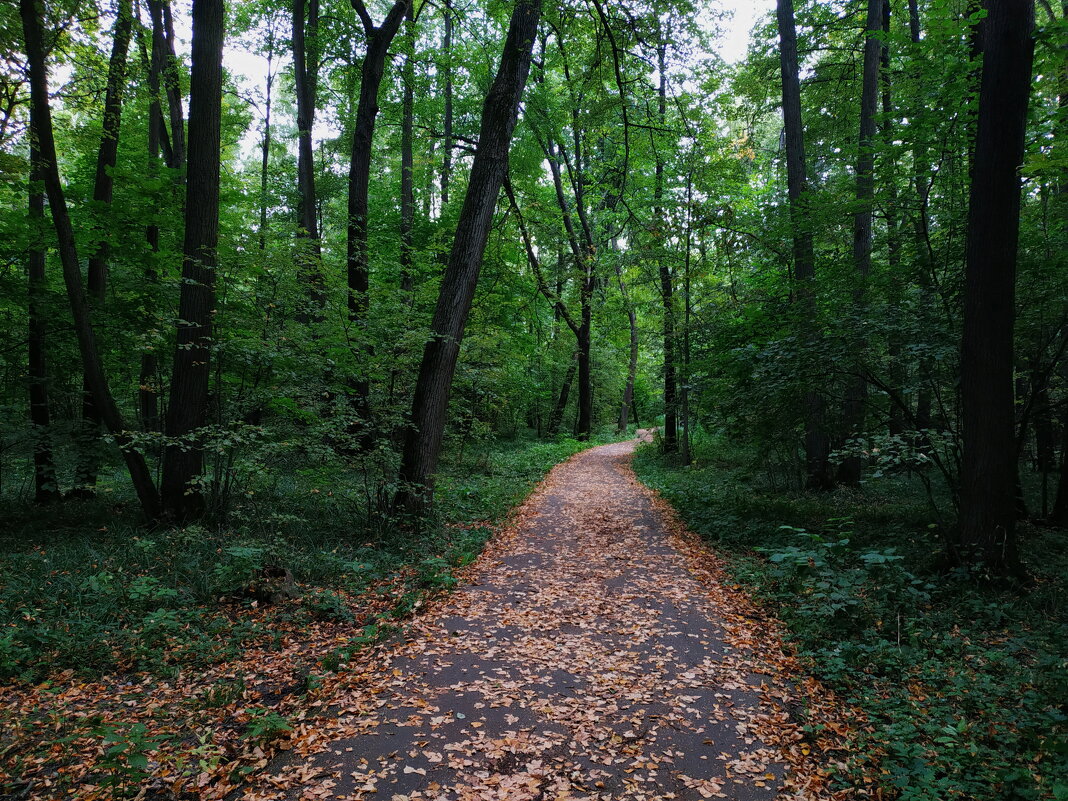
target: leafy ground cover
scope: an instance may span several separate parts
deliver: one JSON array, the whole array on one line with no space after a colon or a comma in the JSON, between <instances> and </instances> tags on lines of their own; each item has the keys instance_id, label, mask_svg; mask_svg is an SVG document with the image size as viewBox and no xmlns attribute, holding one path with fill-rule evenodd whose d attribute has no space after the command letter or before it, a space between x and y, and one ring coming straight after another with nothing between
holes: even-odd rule
<instances>
[{"instance_id":1,"label":"leafy ground cover","mask_svg":"<svg viewBox=\"0 0 1068 801\"><path fill-rule=\"evenodd\" d=\"M358 476L294 470L287 485L248 490L225 525L147 530L125 515L126 505L104 499L68 504L38 518L27 508L7 508L0 558L0 796L18 798L118 798L135 795L150 784L160 798L189 798L223 775L233 780L261 765L320 696L331 675L369 645L391 634L426 598L455 584L454 571L474 560L494 528L551 466L589 445L566 439L555 442L518 441L472 448L465 458L448 461L438 484L438 523L420 540L400 536L368 515Z\"/></svg>"},{"instance_id":2,"label":"leafy ground cover","mask_svg":"<svg viewBox=\"0 0 1068 801\"><path fill-rule=\"evenodd\" d=\"M915 801L1068 799L1068 624L1068 564L1064 531L1024 526L1023 548L1034 585L1020 589L998 589L941 568L937 519L920 482L902 474L869 481L859 490L816 495L783 490L752 466L751 454L707 437L696 442L694 465L681 468L664 461L653 446L641 450L635 461L636 473L674 505L693 530L709 540L726 559L729 573L785 624L793 645L815 675L868 715L869 722L851 759L859 771L846 781L864 781L858 767L869 757L879 759L884 796Z\"/></svg>"}]
</instances>

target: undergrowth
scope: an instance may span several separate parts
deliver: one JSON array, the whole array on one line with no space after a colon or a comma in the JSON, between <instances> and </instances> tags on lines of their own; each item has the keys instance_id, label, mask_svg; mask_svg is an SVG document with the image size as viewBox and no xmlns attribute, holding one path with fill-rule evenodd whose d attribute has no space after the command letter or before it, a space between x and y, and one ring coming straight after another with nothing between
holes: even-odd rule
<instances>
[{"instance_id":1,"label":"undergrowth","mask_svg":"<svg viewBox=\"0 0 1068 801\"><path fill-rule=\"evenodd\" d=\"M307 620L351 620L353 599L389 584L392 596L388 619L404 618L427 592L448 587L454 582L451 570L475 560L492 528L553 465L590 445L567 438L552 442L517 440L472 450L462 462L446 460L437 482L436 519L421 538L395 532L369 512L359 480L334 467L293 471L284 483L248 490L226 519L215 524L150 530L138 525L134 505L108 495L40 509L14 504L0 511L0 656L0 681L32 682L68 669L84 680L120 670L172 675L182 668L216 664L234 658L246 644L270 638L279 624L298 625ZM245 591L258 575L271 571L290 573L298 588L298 600L272 605L266 615L244 614L260 602Z\"/></svg>"},{"instance_id":2,"label":"undergrowth","mask_svg":"<svg viewBox=\"0 0 1068 801\"><path fill-rule=\"evenodd\" d=\"M729 572L783 622L792 645L819 678L861 710L871 723L859 732L854 767L870 754L880 763L884 792L903 801L1024 801L1068 799L1068 633L1066 531L1023 526L1020 545L1035 583L1026 589L998 589L941 569L939 528L921 482L902 474L866 482L862 488L818 495L775 488L760 471L751 468L751 455L727 443L700 439L693 466L679 467L665 462L652 446L641 450L634 464L640 477L676 507L689 526L726 558ZM846 773L838 778L845 785L861 782L860 773Z\"/></svg>"}]
</instances>

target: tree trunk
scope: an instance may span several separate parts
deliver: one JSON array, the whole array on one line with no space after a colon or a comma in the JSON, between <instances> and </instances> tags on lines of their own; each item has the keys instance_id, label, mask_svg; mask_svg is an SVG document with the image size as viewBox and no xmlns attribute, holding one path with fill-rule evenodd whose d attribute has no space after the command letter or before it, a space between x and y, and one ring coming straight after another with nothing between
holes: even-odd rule
<instances>
[{"instance_id":1,"label":"tree trunk","mask_svg":"<svg viewBox=\"0 0 1068 801\"><path fill-rule=\"evenodd\" d=\"M905 433L907 411L895 398L905 402L908 373L904 358L903 339L901 335L902 281L902 248L899 200L897 188L896 161L891 158L889 175L886 181L888 200L885 207L885 218L887 233L888 267L890 272L889 293L889 305L892 316L888 345L890 385L892 392L889 402L887 431L890 436L899 436ZM881 50L882 109L884 120L881 130L883 143L892 151L895 129L892 115L893 110L889 44L884 40ZM888 41L891 30L891 5L884 0L882 12L883 21L882 30Z\"/></svg>"},{"instance_id":2,"label":"tree trunk","mask_svg":"<svg viewBox=\"0 0 1068 801\"><path fill-rule=\"evenodd\" d=\"M449 194L452 166L453 130L453 84L452 47L453 24L451 0L444 0L443 6L444 28L443 48L444 58L444 85L443 156L440 176L441 210L443 214L449 202Z\"/></svg>"},{"instance_id":3,"label":"tree trunk","mask_svg":"<svg viewBox=\"0 0 1068 801\"><path fill-rule=\"evenodd\" d=\"M193 22L188 161L183 269L178 315L177 343L174 358L166 425L169 442L164 453L161 492L165 515L177 521L196 519L204 513L204 500L196 483L203 470L203 452L198 436L207 419L215 298L220 190L220 137L224 27L223 0L193 0L192 17Z\"/></svg>"},{"instance_id":4,"label":"tree trunk","mask_svg":"<svg viewBox=\"0 0 1068 801\"><path fill-rule=\"evenodd\" d=\"M926 146L922 143L913 142L913 179L917 202L917 211L913 218L915 263L917 267L920 296L920 314L921 330L930 330L934 289L932 285L933 277L932 253L929 244L929 189L926 185L930 171ZM915 428L921 432L928 430L932 423L933 393L932 389L933 375L931 360L924 355L918 362L918 386L915 417ZM915 50L921 44L921 26L917 0L908 0L910 39ZM917 131L924 130L921 120L927 111L922 105L914 107L912 115L917 122L914 127ZM913 78L919 81L922 77L922 63L917 56L916 61L917 66ZM918 441L925 444L927 440L926 435L920 434Z\"/></svg>"},{"instance_id":5,"label":"tree trunk","mask_svg":"<svg viewBox=\"0 0 1068 801\"><path fill-rule=\"evenodd\" d=\"M160 90L164 55L162 36L156 36L153 30L151 56L144 44L143 35L138 37L150 92L148 130L148 175L158 177L161 149L170 152L169 139L163 117ZM158 362L155 350L150 346L141 355L138 398L138 406L142 429L146 431L160 431L157 378ZM156 254L160 249L160 227L152 222L146 226L145 234L151 253ZM144 271L145 282L152 286L157 285L159 278L152 259L147 259ZM144 314L146 328L151 326L151 312ZM139 2L135 2L134 7L138 15L138 29L140 30Z\"/></svg>"},{"instance_id":6,"label":"tree trunk","mask_svg":"<svg viewBox=\"0 0 1068 801\"><path fill-rule=\"evenodd\" d=\"M563 419L577 367L577 358L572 358L568 365L555 405L550 414L546 431L547 435L551 437L558 433Z\"/></svg>"},{"instance_id":7,"label":"tree trunk","mask_svg":"<svg viewBox=\"0 0 1068 801\"><path fill-rule=\"evenodd\" d=\"M629 423L628 416L633 401L639 351L639 343L637 317L634 309L628 302L629 348L628 371L616 429L616 433L620 434L626 431Z\"/></svg>"},{"instance_id":8,"label":"tree trunk","mask_svg":"<svg viewBox=\"0 0 1068 801\"><path fill-rule=\"evenodd\" d=\"M29 409L33 440L35 503L46 504L57 499L59 495L51 442L48 376L46 352L47 328L41 307L45 297L47 281L46 270L46 253L43 239L45 227L44 194L42 187L42 168L34 110L31 106L29 134L30 168L28 200L28 211L32 229L33 243L28 252L28 341Z\"/></svg>"},{"instance_id":9,"label":"tree trunk","mask_svg":"<svg viewBox=\"0 0 1068 801\"><path fill-rule=\"evenodd\" d=\"M352 143L348 182L347 267L349 320L354 324L356 340L365 340L369 306L368 198L373 136L378 107L378 97L388 49L412 0L396 0L380 27L375 27L361 1L352 0L363 22L367 41L366 53L362 63L360 89ZM367 375L370 352L368 344L364 341L359 348L365 363L359 366L365 372L351 383L351 400L357 420L354 432L359 432L363 447L369 446L370 426L370 382Z\"/></svg>"},{"instance_id":10,"label":"tree trunk","mask_svg":"<svg viewBox=\"0 0 1068 801\"><path fill-rule=\"evenodd\" d=\"M660 289L663 311L663 326L664 426L662 438L664 451L673 454L678 448L677 399L677 383L675 359L675 344L672 272L665 253L661 248L659 259L659 273ZM663 243L667 233L663 228L664 222L663 198L664 184L664 160L657 149L655 168L654 213L658 245ZM666 44L660 43L657 47L659 80L658 89L658 110L660 127L664 129L666 122Z\"/></svg>"},{"instance_id":11,"label":"tree trunk","mask_svg":"<svg viewBox=\"0 0 1068 801\"><path fill-rule=\"evenodd\" d=\"M868 0L863 66L855 198L856 202L853 227L853 259L856 287L853 294L859 317L863 315L871 266L874 195L874 165L876 126L875 118L879 95L879 76L882 46L879 35L883 27L882 0ZM856 374L849 378L843 411L843 433L846 438L859 436L863 433L867 407L867 383L861 371L860 362L865 357L860 352L856 366ZM859 485L863 461L858 456L848 456L840 465L837 478L840 483L851 486ZM862 343L858 349L862 350L866 343Z\"/></svg>"},{"instance_id":12,"label":"tree trunk","mask_svg":"<svg viewBox=\"0 0 1068 801\"><path fill-rule=\"evenodd\" d=\"M401 148L401 208L400 231L400 283L402 294L407 297L413 289L413 233L415 202L413 174L414 170L413 144L414 134L414 65L415 53L414 6L410 5L406 14L405 29L405 43L406 51L403 69L402 125Z\"/></svg>"},{"instance_id":13,"label":"tree trunk","mask_svg":"<svg viewBox=\"0 0 1068 801\"><path fill-rule=\"evenodd\" d=\"M41 22L35 0L20 0L20 12L23 26L30 85L31 102L36 128L42 175L56 232L59 252L77 340L85 374L89 377L96 407L104 423L117 440L128 468L134 488L146 517L156 518L159 508L159 500L143 455L132 448L121 415L110 391L97 348L79 262L74 235L59 174L49 101Z\"/></svg>"},{"instance_id":14,"label":"tree trunk","mask_svg":"<svg viewBox=\"0 0 1068 801\"><path fill-rule=\"evenodd\" d=\"M802 120L795 20L792 0L778 0L777 19L780 42L780 58L788 186L793 243L794 276L798 286L797 296L802 306L801 316L805 338L811 341L816 335L814 324L816 312L812 286L815 275L814 243L808 219L808 196L809 192ZM809 378L803 396L804 420L804 446L806 458L806 483L809 489L827 490L834 486L829 460L829 442L825 427L825 400Z\"/></svg>"},{"instance_id":15,"label":"tree trunk","mask_svg":"<svg viewBox=\"0 0 1068 801\"><path fill-rule=\"evenodd\" d=\"M550 137L544 144L543 149L550 168L559 209L576 270L582 278L580 289L580 320L577 325L568 317L568 323L576 337L578 379L579 389L577 433L580 439L589 439L592 427L592 398L591 355L592 301L595 282L594 265L595 251L589 227L587 223L581 195L576 197L576 206L583 233L583 239L581 245L564 192L559 158L566 155L562 146L558 149ZM575 185L582 186L581 165L576 156L575 173L578 177Z\"/></svg>"},{"instance_id":16,"label":"tree trunk","mask_svg":"<svg viewBox=\"0 0 1068 801\"><path fill-rule=\"evenodd\" d=\"M959 537L951 555L960 562L982 566L995 577L1020 573L1015 532L1016 453L1014 424L1013 347L1015 280L1021 197L1018 169L1023 157L1033 54L1033 0L990 0L984 34L984 58L969 209L961 364L962 454Z\"/></svg>"},{"instance_id":17,"label":"tree trunk","mask_svg":"<svg viewBox=\"0 0 1068 801\"><path fill-rule=\"evenodd\" d=\"M394 500L395 511L417 516L427 511L432 501L432 481L439 457L452 378L482 262L498 194L507 173L509 148L530 66L533 45L541 13L541 0L516 0L499 68L483 107L478 145L448 264L443 279L431 327L431 337L426 344L413 399L411 425L406 436L399 477L401 486Z\"/></svg>"},{"instance_id":18,"label":"tree trunk","mask_svg":"<svg viewBox=\"0 0 1068 801\"><path fill-rule=\"evenodd\" d=\"M1055 499L1052 511L1049 518L1051 524L1064 528L1068 528L1068 412L1063 417L1061 429L1061 448L1060 471Z\"/></svg>"},{"instance_id":19,"label":"tree trunk","mask_svg":"<svg viewBox=\"0 0 1068 801\"><path fill-rule=\"evenodd\" d=\"M260 198L259 249L263 252L266 248L269 197L268 192L269 166L269 159L271 144L271 129L272 95L275 76L272 70L274 50L274 31L272 27L268 34L267 72L265 78L265 103L263 135L261 141ZM298 163L298 191L299 193L300 168Z\"/></svg>"},{"instance_id":20,"label":"tree trunk","mask_svg":"<svg viewBox=\"0 0 1068 801\"><path fill-rule=\"evenodd\" d=\"M98 310L103 307L107 292L110 222L109 218L113 195L113 182L112 171L116 164L121 122L122 105L126 79L127 57L132 31L133 18L130 0L121 0L118 6L106 83L101 139L99 143L93 190L94 213L98 215L93 228L96 238L91 244L92 251L88 260L87 281L90 302ZM80 430L76 437L78 444L78 460L75 470L75 494L89 494L96 483L99 470L100 432L100 417L95 407L88 378L83 376L82 415Z\"/></svg>"},{"instance_id":21,"label":"tree trunk","mask_svg":"<svg viewBox=\"0 0 1068 801\"><path fill-rule=\"evenodd\" d=\"M312 138L317 97L319 0L309 0L305 16L305 0L293 0L292 30L295 89L297 104L298 145L297 260L299 272L309 287L311 305L316 319L320 319L326 299L321 262L321 246L318 228L314 154Z\"/></svg>"},{"instance_id":22,"label":"tree trunk","mask_svg":"<svg viewBox=\"0 0 1068 801\"><path fill-rule=\"evenodd\" d=\"M689 406L690 360L690 352L691 284L690 277L692 234L692 169L687 175L685 250L683 268L684 316L683 321L682 344L681 407L681 420L680 457L682 464L689 465L692 461Z\"/></svg>"},{"instance_id":23,"label":"tree trunk","mask_svg":"<svg viewBox=\"0 0 1068 801\"><path fill-rule=\"evenodd\" d=\"M173 22L169 0L148 0L152 23L154 42L158 39L158 45L163 56L162 63L162 74L164 87L168 102L168 110L171 127L170 134L170 156L167 160L168 166L173 169L181 169L186 163L185 126L182 100L178 58L176 54Z\"/></svg>"}]
</instances>

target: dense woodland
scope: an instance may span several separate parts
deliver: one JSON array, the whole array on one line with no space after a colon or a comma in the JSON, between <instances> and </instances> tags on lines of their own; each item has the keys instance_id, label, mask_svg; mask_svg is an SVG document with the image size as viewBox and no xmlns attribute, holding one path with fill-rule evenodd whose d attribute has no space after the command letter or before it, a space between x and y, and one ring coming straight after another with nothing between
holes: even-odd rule
<instances>
[{"instance_id":1,"label":"dense woodland","mask_svg":"<svg viewBox=\"0 0 1068 801\"><path fill-rule=\"evenodd\" d=\"M452 558L472 559L479 543L467 540L438 558L444 524L495 519L548 464L590 440L658 429L638 472L661 488L700 531L743 554L740 571L772 605L815 594L828 604L797 623L802 652L846 618L875 631L855 604L883 603L900 649L888 677L930 661L900 654L903 636L921 648L925 615L950 630L969 619L990 634L1048 626L1012 652L1020 667L975 710L945 710L934 751L972 753L973 764L920 770L926 758L885 746L920 735L880 729L871 752L888 761L886 790L911 798L1065 798L1064 531L1068 514L1068 4L1019 0L777 0L737 64L714 55L722 8L693 0L486 0L23 0L0 7L0 511L5 533L0 676L35 682L55 668L147 669L150 648L115 633L158 624L159 612L205 604L270 569L322 586L317 603L336 610L340 585L371 563L376 581L416 559L425 590ZM995 726L971 752L958 725L1026 690L1030 715L1015 741ZM842 533L867 521L886 537L846 565ZM909 571L883 598L858 571L904 559ZM868 707L867 714L896 726L916 709ZM64 651L67 639L106 642L99 653ZM753 496L764 498L765 534L750 526ZM870 666L883 657L863 650L832 658ZM848 672L824 653L812 658L828 675ZM202 624L178 617L166 637ZM1000 615L991 625L961 598ZM733 501L713 497L732 481Z\"/></svg>"}]
</instances>

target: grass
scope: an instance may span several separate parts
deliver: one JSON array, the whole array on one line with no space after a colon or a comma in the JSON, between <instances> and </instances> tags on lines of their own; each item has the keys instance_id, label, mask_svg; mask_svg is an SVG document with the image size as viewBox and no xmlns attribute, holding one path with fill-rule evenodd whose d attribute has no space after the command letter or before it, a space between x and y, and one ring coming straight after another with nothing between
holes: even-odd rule
<instances>
[{"instance_id":1,"label":"grass","mask_svg":"<svg viewBox=\"0 0 1068 801\"><path fill-rule=\"evenodd\" d=\"M652 447L641 449L634 465L640 477L670 500L690 526L726 558L732 575L783 621L793 646L819 678L865 713L871 725L859 734L853 765L870 756L880 760L884 797L915 801L1031 801L1068 798L1068 629L1066 532L1022 525L1021 544L1035 583L1026 589L998 589L941 569L940 525L919 482L901 474L864 483L863 488L818 495L789 491L768 482L744 450L704 438L697 443L695 465L681 468L666 462ZM848 770L838 778L844 786L860 780Z\"/></svg>"}]
</instances>

